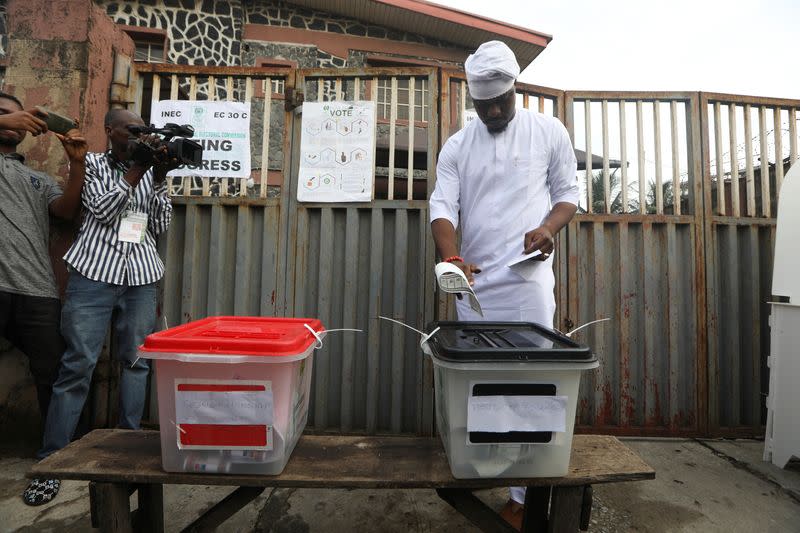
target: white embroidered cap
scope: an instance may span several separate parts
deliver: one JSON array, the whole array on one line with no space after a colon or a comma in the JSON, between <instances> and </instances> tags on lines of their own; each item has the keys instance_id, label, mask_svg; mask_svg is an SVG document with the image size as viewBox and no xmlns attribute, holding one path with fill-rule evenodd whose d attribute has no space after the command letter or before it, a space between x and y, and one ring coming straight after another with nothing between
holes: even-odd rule
<instances>
[{"instance_id":1,"label":"white embroidered cap","mask_svg":"<svg viewBox=\"0 0 800 533\"><path fill-rule=\"evenodd\" d=\"M490 41L482 44L465 62L465 68L470 95L475 100L486 100L498 97L511 89L520 73L520 69L513 52L506 44L500 41Z\"/></svg>"}]
</instances>

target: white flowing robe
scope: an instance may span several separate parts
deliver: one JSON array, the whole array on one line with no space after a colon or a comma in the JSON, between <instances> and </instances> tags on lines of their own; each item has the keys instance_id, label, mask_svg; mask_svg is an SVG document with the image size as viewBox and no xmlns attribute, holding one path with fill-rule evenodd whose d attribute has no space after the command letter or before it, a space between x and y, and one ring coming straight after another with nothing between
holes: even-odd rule
<instances>
[{"instance_id":1,"label":"white flowing robe","mask_svg":"<svg viewBox=\"0 0 800 533\"><path fill-rule=\"evenodd\" d=\"M559 202L578 204L579 196L576 159L567 131L557 119L524 109L517 109L515 116L504 131L493 135L479 119L473 121L447 140L439 156L436 187L430 199L430 219L448 219L456 229L461 224L462 238L461 255L466 262L478 265L483 271L475 276L474 289L485 313L483 318L471 310L465 298L457 303L459 320L530 321L552 327L555 308L553 257L541 262L528 261L523 265L508 268L507 263L523 254L525 234L541 225L553 205Z\"/></svg>"}]
</instances>

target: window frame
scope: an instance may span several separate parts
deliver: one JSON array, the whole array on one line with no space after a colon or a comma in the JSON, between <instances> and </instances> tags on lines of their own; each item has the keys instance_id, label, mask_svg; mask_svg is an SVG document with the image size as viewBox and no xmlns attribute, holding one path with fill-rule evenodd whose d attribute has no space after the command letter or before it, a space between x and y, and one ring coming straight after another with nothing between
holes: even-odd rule
<instances>
[{"instance_id":1,"label":"window frame","mask_svg":"<svg viewBox=\"0 0 800 533\"><path fill-rule=\"evenodd\" d=\"M133 61L141 63L168 63L169 41L169 37L167 31L161 29L145 27L124 25L118 25L133 41L135 46ZM149 47L153 45L157 45L162 47L162 56L161 61L141 60L136 59L136 49L138 49L140 44L145 44Z\"/></svg>"}]
</instances>

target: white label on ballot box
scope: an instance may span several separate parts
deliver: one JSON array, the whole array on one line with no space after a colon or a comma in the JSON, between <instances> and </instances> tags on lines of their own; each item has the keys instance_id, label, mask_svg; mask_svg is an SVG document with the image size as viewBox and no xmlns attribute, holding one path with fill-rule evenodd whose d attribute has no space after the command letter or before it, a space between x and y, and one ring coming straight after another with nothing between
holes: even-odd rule
<instances>
[{"instance_id":1,"label":"white label on ballot box","mask_svg":"<svg viewBox=\"0 0 800 533\"><path fill-rule=\"evenodd\" d=\"M566 413L568 400L566 396L538 396L525 395L521 396L470 396L468 402L467 431L472 432L483 432L502 433L514 431L536 432L540 431L561 432L566 431Z\"/></svg>"},{"instance_id":2,"label":"white label on ballot box","mask_svg":"<svg viewBox=\"0 0 800 533\"><path fill-rule=\"evenodd\" d=\"M223 380L202 380L176 379L175 384L175 402L178 449L249 450L271 450L273 446L272 430L273 420L273 394L270 381Z\"/></svg>"}]
</instances>

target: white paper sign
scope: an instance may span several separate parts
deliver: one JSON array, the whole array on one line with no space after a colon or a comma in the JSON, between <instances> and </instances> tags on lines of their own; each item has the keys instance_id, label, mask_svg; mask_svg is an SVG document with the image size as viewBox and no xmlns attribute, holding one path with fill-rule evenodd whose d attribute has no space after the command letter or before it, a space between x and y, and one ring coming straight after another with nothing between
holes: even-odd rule
<instances>
[{"instance_id":1,"label":"white paper sign","mask_svg":"<svg viewBox=\"0 0 800 533\"><path fill-rule=\"evenodd\" d=\"M568 400L566 396L470 396L468 402L467 431L472 432L485 432L502 433L514 431L541 431L562 432L566 431L566 412Z\"/></svg>"},{"instance_id":2,"label":"white paper sign","mask_svg":"<svg viewBox=\"0 0 800 533\"><path fill-rule=\"evenodd\" d=\"M273 395L270 382L233 381L229 382L197 383L178 383L176 390L176 422L179 426L183 424L226 425L262 425L271 426L273 422Z\"/></svg>"},{"instance_id":3,"label":"white paper sign","mask_svg":"<svg viewBox=\"0 0 800 533\"><path fill-rule=\"evenodd\" d=\"M467 295L472 309L482 317L483 317L482 309L478 299L468 281L465 274L460 268L453 264L448 262L440 262L435 267L435 274L439 288L443 291L449 293L458 293Z\"/></svg>"},{"instance_id":4,"label":"white paper sign","mask_svg":"<svg viewBox=\"0 0 800 533\"><path fill-rule=\"evenodd\" d=\"M206 101L165 100L152 103L151 122L159 128L168 123L192 125L195 131L192 139L203 145L203 161L199 167L181 167L170 172L168 176L189 176L249 178L251 173L250 134L251 107L249 102Z\"/></svg>"},{"instance_id":5,"label":"white paper sign","mask_svg":"<svg viewBox=\"0 0 800 533\"><path fill-rule=\"evenodd\" d=\"M371 201L373 195L376 109L373 101L331 101L327 102L307 102L303 104L300 164L297 197L298 201L315 202L360 202Z\"/></svg>"}]
</instances>

